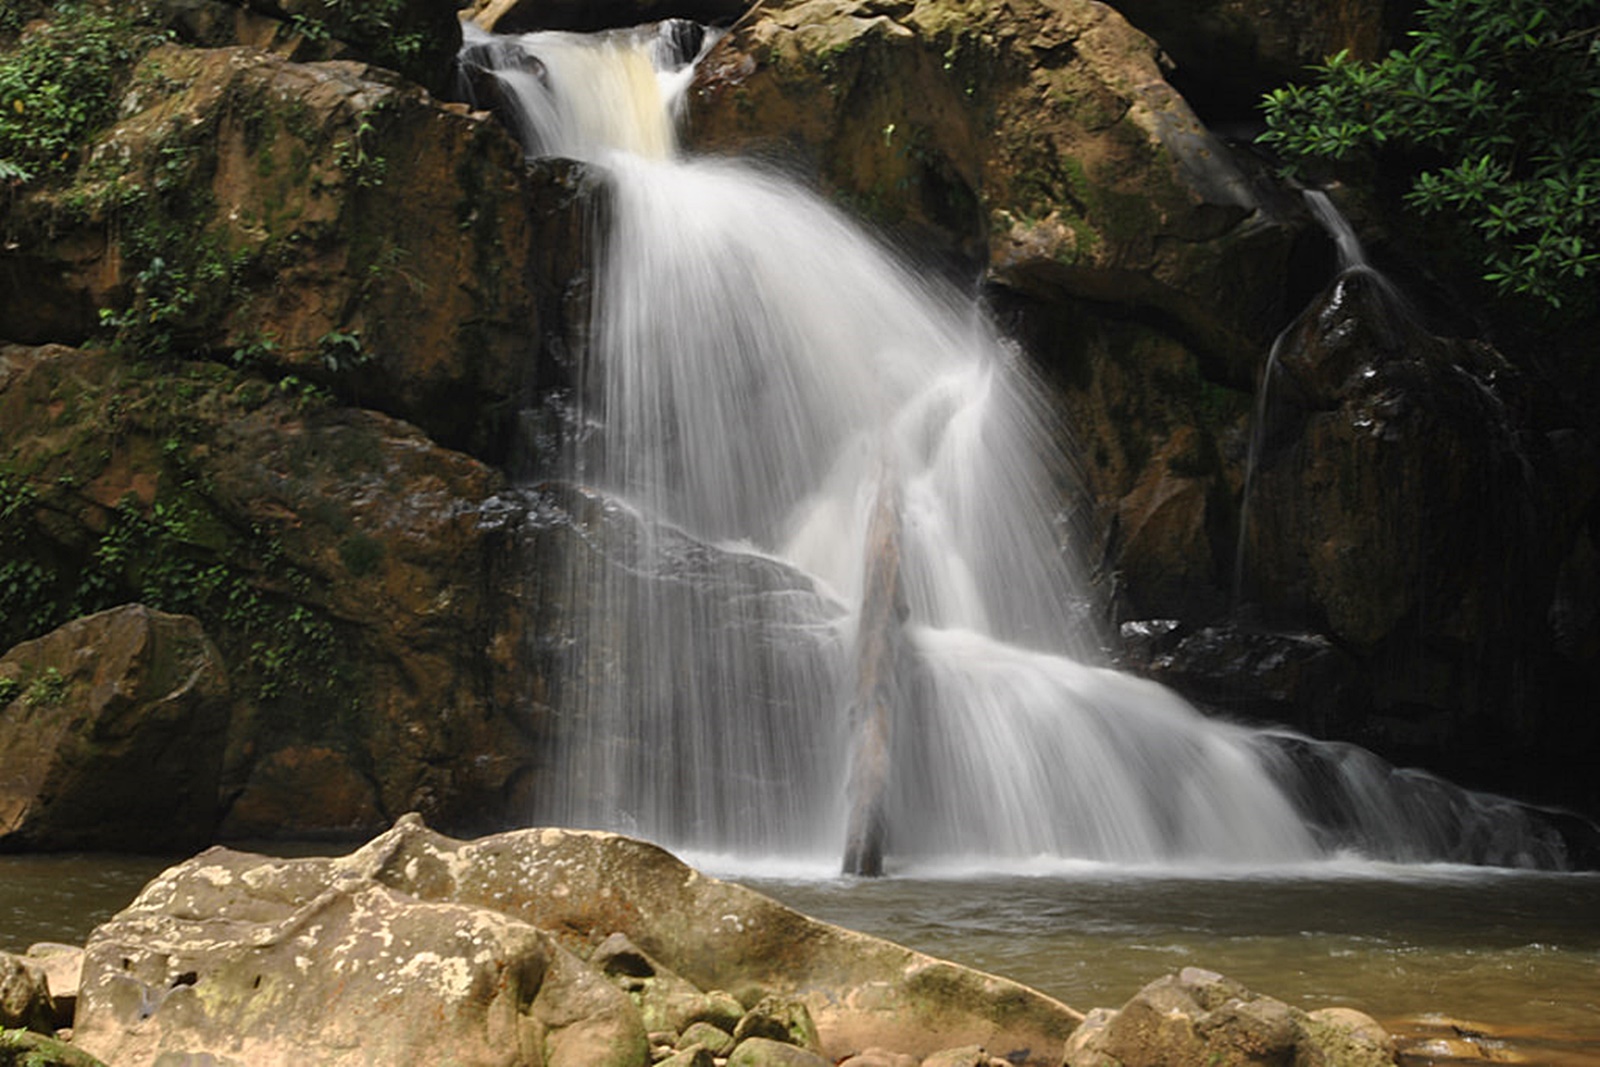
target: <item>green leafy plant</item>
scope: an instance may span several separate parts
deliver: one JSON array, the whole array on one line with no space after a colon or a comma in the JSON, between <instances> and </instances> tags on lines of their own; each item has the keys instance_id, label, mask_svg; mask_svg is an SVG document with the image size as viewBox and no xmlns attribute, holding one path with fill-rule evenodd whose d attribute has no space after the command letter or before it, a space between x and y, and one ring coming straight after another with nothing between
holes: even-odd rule
<instances>
[{"instance_id":1,"label":"green leafy plant","mask_svg":"<svg viewBox=\"0 0 1600 1067\"><path fill-rule=\"evenodd\" d=\"M115 119L118 80L146 50L165 38L165 33L148 24L138 3L105 10L83 4L62 2L56 6L54 19L21 37L14 49L0 55L0 181L28 181L37 176L67 173L76 168L79 152L93 132Z\"/></svg>"},{"instance_id":2,"label":"green leafy plant","mask_svg":"<svg viewBox=\"0 0 1600 1067\"><path fill-rule=\"evenodd\" d=\"M358 330L347 331L333 330L323 335L317 342L319 359L325 369L334 375L351 371L372 362L372 354L364 346Z\"/></svg>"},{"instance_id":3,"label":"green leafy plant","mask_svg":"<svg viewBox=\"0 0 1600 1067\"><path fill-rule=\"evenodd\" d=\"M26 704L32 706L59 706L65 699L68 687L68 680L53 666L45 669L28 682L22 693L21 700Z\"/></svg>"},{"instance_id":4,"label":"green leafy plant","mask_svg":"<svg viewBox=\"0 0 1600 1067\"><path fill-rule=\"evenodd\" d=\"M336 143L335 148L337 165L362 189L382 186L387 170L387 161L369 146L377 131L367 116L362 116L351 137Z\"/></svg>"},{"instance_id":5,"label":"green leafy plant","mask_svg":"<svg viewBox=\"0 0 1600 1067\"><path fill-rule=\"evenodd\" d=\"M1600 0L1426 0L1418 11L1412 46L1369 64L1338 54L1316 69L1317 84L1276 89L1262 101L1268 129L1260 139L1295 164L1314 159L1339 161L1361 156L1399 173L1406 184L1405 203L1419 213L1452 217L1477 248L1482 276L1503 292L1521 294L1552 308L1570 305L1592 311L1600 262Z\"/></svg>"}]
</instances>

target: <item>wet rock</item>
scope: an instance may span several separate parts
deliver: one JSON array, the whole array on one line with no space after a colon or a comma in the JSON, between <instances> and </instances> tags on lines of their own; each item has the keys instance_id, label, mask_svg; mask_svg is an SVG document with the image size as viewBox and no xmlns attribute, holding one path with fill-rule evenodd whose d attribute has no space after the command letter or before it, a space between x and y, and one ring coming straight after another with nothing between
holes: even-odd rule
<instances>
[{"instance_id":1,"label":"wet rock","mask_svg":"<svg viewBox=\"0 0 1600 1067\"><path fill-rule=\"evenodd\" d=\"M1136 622L1123 627L1135 627L1133 639L1124 643L1123 666L1163 682L1208 707L1264 723L1291 722L1319 737L1352 736L1359 728L1359 716L1372 696L1362 684L1360 661L1322 634L1281 632L1228 623L1188 631L1168 630L1157 640L1141 640Z\"/></svg>"},{"instance_id":2,"label":"wet rock","mask_svg":"<svg viewBox=\"0 0 1600 1067\"><path fill-rule=\"evenodd\" d=\"M1241 370L1268 339L1282 310L1283 267L1294 229L1279 225L1249 178L1161 76L1155 46L1106 5L1083 2L960 5L937 0L886 6L861 0L792 0L761 7L719 43L698 72L691 104L693 142L700 147L775 155L818 175L838 198L911 245L988 268L991 280L1048 302L1068 296L1152 311L1175 321L1211 357Z\"/></svg>"},{"instance_id":3,"label":"wet rock","mask_svg":"<svg viewBox=\"0 0 1600 1067\"><path fill-rule=\"evenodd\" d=\"M44 970L33 961L21 956L0 952L0 1028L18 1028L47 1033L54 1032L55 1014Z\"/></svg>"},{"instance_id":4,"label":"wet rock","mask_svg":"<svg viewBox=\"0 0 1600 1067\"><path fill-rule=\"evenodd\" d=\"M1360 1013L1326 1014L1316 1019L1273 998L1256 995L1238 983L1212 972L1190 967L1150 983L1118 1011L1096 1010L1066 1044L1066 1063L1072 1067L1201 1067L1264 1067L1268 1065L1339 1064L1348 1067L1379 1067L1395 1063L1393 1046L1374 1022Z\"/></svg>"},{"instance_id":5,"label":"wet rock","mask_svg":"<svg viewBox=\"0 0 1600 1067\"><path fill-rule=\"evenodd\" d=\"M727 1067L828 1067L830 1061L812 1051L763 1037L752 1037L741 1042L727 1059Z\"/></svg>"},{"instance_id":6,"label":"wet rock","mask_svg":"<svg viewBox=\"0 0 1600 1067\"><path fill-rule=\"evenodd\" d=\"M222 768L221 750L229 719L228 680L219 652L197 619L129 605L74 621L41 638L18 645L0 659L0 676L11 681L12 698L0 726L0 848L157 850L191 847L210 838L219 813L218 786Z\"/></svg>"},{"instance_id":7,"label":"wet rock","mask_svg":"<svg viewBox=\"0 0 1600 1067\"><path fill-rule=\"evenodd\" d=\"M754 1005L740 1021L733 1034L734 1040L740 1042L755 1038L765 1038L815 1052L821 1049L816 1026L805 1004L791 998L780 996L767 996Z\"/></svg>"},{"instance_id":8,"label":"wet rock","mask_svg":"<svg viewBox=\"0 0 1600 1067\"><path fill-rule=\"evenodd\" d=\"M630 26L672 18L679 18L707 24L727 25L754 6L753 0L477 0L463 13L484 28L501 33L521 33L537 30L589 31Z\"/></svg>"},{"instance_id":9,"label":"wet rock","mask_svg":"<svg viewBox=\"0 0 1600 1067\"><path fill-rule=\"evenodd\" d=\"M1559 600L1560 567L1584 521L1570 504L1592 492L1548 434L1537 430L1541 410L1535 386L1485 343L1445 340L1426 333L1391 288L1367 271L1340 277L1286 335L1266 388L1267 427L1245 502L1240 577L1244 598L1257 617L1323 633L1360 662L1369 698L1338 736L1372 747L1392 761L1421 764L1475 787L1557 800L1576 796L1561 780L1583 780L1563 750L1594 737L1593 724L1571 715L1555 660L1550 608ZM1540 775L1518 778L1516 768L1536 765Z\"/></svg>"}]
</instances>

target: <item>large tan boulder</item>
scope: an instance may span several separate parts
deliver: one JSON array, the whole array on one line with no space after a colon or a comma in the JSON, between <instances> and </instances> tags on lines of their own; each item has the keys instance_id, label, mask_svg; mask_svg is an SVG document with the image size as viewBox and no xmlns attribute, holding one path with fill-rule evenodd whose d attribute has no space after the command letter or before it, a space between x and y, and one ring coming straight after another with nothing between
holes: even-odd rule
<instances>
[{"instance_id":1,"label":"large tan boulder","mask_svg":"<svg viewBox=\"0 0 1600 1067\"><path fill-rule=\"evenodd\" d=\"M380 844L341 860L276 862L219 851L205 853L152 883L130 907L96 930L87 947L84 988L74 1039L79 1046L114 1064L153 1063L166 1056L208 1057L208 1062L266 1067L311 1062L334 1065L537 1064L546 1067L639 1067L648 1062L644 1034L627 998L538 929L487 909L418 899L372 878L384 858Z\"/></svg>"},{"instance_id":2,"label":"large tan boulder","mask_svg":"<svg viewBox=\"0 0 1600 1067\"><path fill-rule=\"evenodd\" d=\"M228 679L218 651L197 620L130 605L74 621L41 638L18 645L0 659L0 678L8 681L5 714L0 719L0 842L10 849L130 849L187 848L207 840L216 827L223 741L229 720Z\"/></svg>"},{"instance_id":3,"label":"large tan boulder","mask_svg":"<svg viewBox=\"0 0 1600 1067\"><path fill-rule=\"evenodd\" d=\"M673 971L714 1000L730 989L753 1008L739 1024L751 1050L793 1062L813 1040L823 1051L804 1062L831 1062L856 1049L876 1046L919 1057L941 1049L976 1043L1015 1064L1059 1064L1063 1043L1080 1018L1070 1008L1016 984L806 918L753 891L703 876L655 846L616 835L547 829L516 831L467 842L442 837L411 816L346 857L279 860L221 849L211 849L154 880L130 907L94 932L87 948L75 1041L112 1064L150 1063L163 1054L215 1057L218 1063L439 1063L639 1065L650 1062L642 1015L625 990L638 970Z\"/></svg>"}]
</instances>

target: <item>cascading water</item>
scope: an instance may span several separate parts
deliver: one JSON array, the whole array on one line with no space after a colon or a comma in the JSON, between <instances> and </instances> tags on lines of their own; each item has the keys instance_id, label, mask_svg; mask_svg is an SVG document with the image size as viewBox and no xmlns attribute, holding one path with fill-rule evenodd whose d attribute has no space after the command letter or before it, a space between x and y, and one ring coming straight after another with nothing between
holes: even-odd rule
<instances>
[{"instance_id":1,"label":"cascading water","mask_svg":"<svg viewBox=\"0 0 1600 1067\"><path fill-rule=\"evenodd\" d=\"M1387 333L1382 339L1391 347L1398 346L1402 332L1417 329L1409 302L1389 278L1372 266L1357 234L1324 190L1307 188L1301 196L1309 212L1333 242L1336 254L1334 278L1330 284L1334 303L1344 303L1358 287L1375 313L1367 318L1374 327ZM1319 302L1314 301L1279 332L1270 349L1258 382L1243 483L1233 571L1233 604L1236 611L1245 606L1248 569L1247 547L1250 530L1252 498L1259 468L1273 438L1281 433L1278 422L1292 420L1293 412L1284 412L1290 419L1282 419L1276 405L1283 388L1283 348L1295 337Z\"/></svg>"},{"instance_id":2,"label":"cascading water","mask_svg":"<svg viewBox=\"0 0 1600 1067\"><path fill-rule=\"evenodd\" d=\"M572 669L557 685L552 761L534 813L541 822L620 829L689 850L839 856L865 805L893 857L966 856L990 861L1047 855L1135 863L1204 860L1268 863L1305 861L1338 846L1308 824L1283 780L1282 747L1242 728L1207 719L1164 688L1093 665L1089 601L1054 517L1071 474L1046 406L1013 348L996 336L972 300L929 283L825 203L788 180L739 161L679 158L672 144L674 100L690 75L682 46L700 35L671 25L588 37L546 33L494 39L470 30L463 61L492 71L531 154L559 153L604 167L610 182L589 348L578 388L581 426L562 468L541 474L586 486L546 497L581 534L564 574ZM1408 851L1407 829L1393 823L1361 839L1376 853Z\"/></svg>"}]
</instances>

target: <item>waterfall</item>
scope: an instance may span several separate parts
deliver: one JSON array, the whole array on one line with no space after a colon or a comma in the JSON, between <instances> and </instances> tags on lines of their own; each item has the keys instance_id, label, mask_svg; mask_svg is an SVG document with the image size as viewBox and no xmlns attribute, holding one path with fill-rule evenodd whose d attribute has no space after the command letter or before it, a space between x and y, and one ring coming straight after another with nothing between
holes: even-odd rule
<instances>
[{"instance_id":1,"label":"waterfall","mask_svg":"<svg viewBox=\"0 0 1600 1067\"><path fill-rule=\"evenodd\" d=\"M1206 718L1163 687L1097 666L1089 596L1058 518L1073 475L1048 405L1017 350L997 333L971 298L928 279L819 197L789 179L744 161L685 157L673 143L674 114L702 34L674 23L590 36L544 33L494 39L470 28L462 65L493 76L490 103L510 112L530 155L565 154L601 167L609 180L589 342L576 392L583 429L537 491L552 521L573 531L555 585L573 636L554 652L569 669L552 683L551 769L539 783L536 820L633 832L687 850L839 857L852 823L892 859L963 855L983 860L1057 855L1115 862L1300 862L1343 846L1305 818L1305 802L1282 784L1285 756L1252 731ZM1379 855L1406 829L1387 823L1361 840Z\"/></svg>"},{"instance_id":2,"label":"waterfall","mask_svg":"<svg viewBox=\"0 0 1600 1067\"><path fill-rule=\"evenodd\" d=\"M1397 347L1405 334L1421 330L1414 310L1400 289L1384 274L1371 265L1357 233L1323 189L1305 189L1301 196L1310 214L1335 245L1335 271L1330 284L1336 302L1343 302L1355 288L1368 295L1365 302L1375 313L1368 318L1388 346ZM1252 496L1261 464L1268 451L1282 403L1277 400L1283 389L1283 349L1304 327L1308 317L1321 301L1318 297L1275 336L1258 379L1240 503L1238 530L1234 553L1232 600L1236 614L1245 606Z\"/></svg>"}]
</instances>

